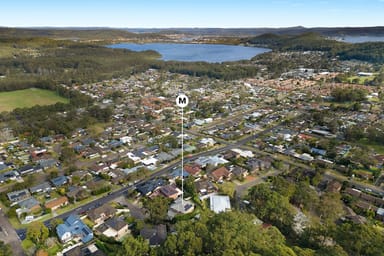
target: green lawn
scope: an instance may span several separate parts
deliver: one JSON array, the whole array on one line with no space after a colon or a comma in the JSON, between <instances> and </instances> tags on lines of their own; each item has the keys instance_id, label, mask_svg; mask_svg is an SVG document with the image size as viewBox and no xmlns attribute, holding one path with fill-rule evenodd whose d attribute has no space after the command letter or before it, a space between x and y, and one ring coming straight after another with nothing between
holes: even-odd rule
<instances>
[{"instance_id":1,"label":"green lawn","mask_svg":"<svg viewBox=\"0 0 384 256\"><path fill-rule=\"evenodd\" d=\"M53 91L34 88L13 91L9 92L0 92L0 112L7 111L11 111L16 108L31 107L37 105L49 105L54 104L58 102L67 103L69 102L69 100L58 95Z\"/></svg>"},{"instance_id":2,"label":"green lawn","mask_svg":"<svg viewBox=\"0 0 384 256\"><path fill-rule=\"evenodd\" d=\"M376 153L380 154L384 154L384 146L371 141L369 141L366 139L361 139L359 142L359 143L369 147L370 148L374 149Z\"/></svg>"},{"instance_id":3,"label":"green lawn","mask_svg":"<svg viewBox=\"0 0 384 256\"><path fill-rule=\"evenodd\" d=\"M56 244L55 245L47 249L48 255L57 255L58 252L61 251L62 247L60 246L62 245Z\"/></svg>"},{"instance_id":4,"label":"green lawn","mask_svg":"<svg viewBox=\"0 0 384 256\"><path fill-rule=\"evenodd\" d=\"M347 82L352 83L353 83L353 80L358 80L358 84L364 85L363 84L367 81L372 81L375 77L375 75L371 76L352 76L347 79Z\"/></svg>"},{"instance_id":5,"label":"green lawn","mask_svg":"<svg viewBox=\"0 0 384 256\"><path fill-rule=\"evenodd\" d=\"M34 244L31 240L27 239L26 239L24 240L23 240L21 244L23 249L25 250L23 251L26 251L30 249L30 248L34 246Z\"/></svg>"}]
</instances>

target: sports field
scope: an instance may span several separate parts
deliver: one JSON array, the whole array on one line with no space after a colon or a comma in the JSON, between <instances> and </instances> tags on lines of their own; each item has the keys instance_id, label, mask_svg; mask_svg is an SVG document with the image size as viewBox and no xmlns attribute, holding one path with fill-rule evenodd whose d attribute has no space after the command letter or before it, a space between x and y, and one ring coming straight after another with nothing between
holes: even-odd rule
<instances>
[{"instance_id":1,"label":"sports field","mask_svg":"<svg viewBox=\"0 0 384 256\"><path fill-rule=\"evenodd\" d=\"M53 91L34 88L29 88L31 89L20 90L8 92L0 92L0 112L7 111L11 111L16 108L31 107L35 105L49 105L54 104L58 102L67 103L69 102L69 100L58 95Z\"/></svg>"}]
</instances>

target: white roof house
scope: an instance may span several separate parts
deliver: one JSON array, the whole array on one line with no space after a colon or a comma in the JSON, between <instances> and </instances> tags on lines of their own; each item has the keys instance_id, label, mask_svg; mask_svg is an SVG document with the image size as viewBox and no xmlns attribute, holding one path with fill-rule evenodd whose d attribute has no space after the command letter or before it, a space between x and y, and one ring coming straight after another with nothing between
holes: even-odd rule
<instances>
[{"instance_id":1,"label":"white roof house","mask_svg":"<svg viewBox=\"0 0 384 256\"><path fill-rule=\"evenodd\" d=\"M240 155L241 157L248 158L254 157L254 155L252 151L248 150L242 150L237 148L233 148L235 149L232 149L232 151Z\"/></svg>"},{"instance_id":2,"label":"white roof house","mask_svg":"<svg viewBox=\"0 0 384 256\"><path fill-rule=\"evenodd\" d=\"M204 138L199 141L201 144L212 146L217 142L213 139L211 138L210 138Z\"/></svg>"},{"instance_id":3,"label":"white roof house","mask_svg":"<svg viewBox=\"0 0 384 256\"><path fill-rule=\"evenodd\" d=\"M225 212L231 209L230 200L229 196L213 195L210 198L210 209L214 212L216 213Z\"/></svg>"},{"instance_id":4,"label":"white roof house","mask_svg":"<svg viewBox=\"0 0 384 256\"><path fill-rule=\"evenodd\" d=\"M146 158L140 161L146 166L155 166L157 164L158 160L158 159L151 157L147 158Z\"/></svg>"}]
</instances>

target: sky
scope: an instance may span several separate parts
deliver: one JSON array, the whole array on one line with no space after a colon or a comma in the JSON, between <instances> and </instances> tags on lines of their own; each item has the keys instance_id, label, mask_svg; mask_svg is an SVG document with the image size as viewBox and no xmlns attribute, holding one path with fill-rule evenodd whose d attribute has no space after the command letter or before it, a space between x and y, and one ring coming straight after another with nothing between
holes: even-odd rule
<instances>
[{"instance_id":1,"label":"sky","mask_svg":"<svg viewBox=\"0 0 384 256\"><path fill-rule=\"evenodd\" d=\"M153 28L208 27L233 28L283 27L302 26L308 27L369 26L384 26L384 0L138 0L134 1L130 0L58 0L12 0L2 2L0 6L0 26L11 27L105 27L128 28Z\"/></svg>"}]
</instances>

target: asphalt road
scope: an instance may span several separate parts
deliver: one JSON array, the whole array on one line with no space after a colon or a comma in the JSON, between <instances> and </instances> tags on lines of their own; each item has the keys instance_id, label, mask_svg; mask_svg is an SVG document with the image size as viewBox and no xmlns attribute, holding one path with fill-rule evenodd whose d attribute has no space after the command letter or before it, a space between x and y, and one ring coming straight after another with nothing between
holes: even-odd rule
<instances>
[{"instance_id":1,"label":"asphalt road","mask_svg":"<svg viewBox=\"0 0 384 256\"><path fill-rule=\"evenodd\" d=\"M21 246L21 242L17 234L2 211L1 209L0 211L0 240L4 242L5 244L9 244L11 247L14 256L21 256L25 255Z\"/></svg>"},{"instance_id":2,"label":"asphalt road","mask_svg":"<svg viewBox=\"0 0 384 256\"><path fill-rule=\"evenodd\" d=\"M111 193L104 197L100 198L62 214L53 218L59 218L64 219L72 214L76 214L80 215L85 212L114 200L119 197L125 195L130 190L135 189L135 186L142 184L149 180L163 175L169 172L175 168L181 166L181 160L163 168L158 171L153 173L148 177L140 181L134 185L127 186L120 189ZM187 163L196 159L203 156L207 156L220 153L234 148L240 147L245 144L255 139L264 134L269 132L273 129L281 125L279 124L253 135L247 137L233 143L229 142L225 145L211 150L198 153L191 156L185 156L184 163ZM378 188L372 188L372 186L367 186L360 184L351 182L357 189L365 190L369 189L373 192L379 194L384 192L384 191ZM26 236L26 229L18 229L16 231L21 240L24 240ZM51 219L44 222L44 223L49 229ZM339 179L331 174L325 174L331 177L337 179Z\"/></svg>"},{"instance_id":3,"label":"asphalt road","mask_svg":"<svg viewBox=\"0 0 384 256\"><path fill-rule=\"evenodd\" d=\"M80 215L85 212L95 208L111 201L117 198L126 194L130 189L134 189L136 185L142 184L149 180L163 175L177 167L181 165L181 160L177 162L169 165L156 172L152 173L149 177L142 180L134 185L124 187L104 197L95 200L91 202L84 205L78 207L72 210L57 216L44 222L44 224L50 229L50 223L52 219L57 218L65 219L67 217L72 214L76 214ZM196 159L203 156L207 156L220 153L240 146L245 144L255 139L264 134L269 132L273 129L281 125L279 124L253 135L247 137L233 143L229 142L224 146L219 147L211 150L198 153L191 156L184 156L184 163L187 163ZM22 229L15 230L22 241L26 238L26 229L24 228Z\"/></svg>"},{"instance_id":4,"label":"asphalt road","mask_svg":"<svg viewBox=\"0 0 384 256\"><path fill-rule=\"evenodd\" d=\"M347 181L355 188L359 190L375 194L379 196L384 197L384 190L378 187L368 184L363 184L360 182L355 181L351 180L346 177L339 175L334 174L330 172L326 172L325 174L324 172L324 177L331 179L334 179L343 182L343 181Z\"/></svg>"},{"instance_id":5,"label":"asphalt road","mask_svg":"<svg viewBox=\"0 0 384 256\"><path fill-rule=\"evenodd\" d=\"M54 217L54 218L48 220L43 223L50 229L50 223L52 219L57 218L65 219L67 217L72 214L76 214L80 215L85 212L100 206L109 202L121 196L124 196L130 190L135 189L135 186L142 184L149 180L163 175L169 172L175 168L181 165L181 161L177 162L169 165L156 172L152 173L148 178L144 179L137 183L133 185L124 187L105 196L101 198L95 200L84 205L78 207L72 210ZM226 145L228 146L217 148L212 150L199 153L189 157L185 157L184 162L192 161L202 156L206 156L219 153L235 147L234 145ZM26 229L24 228L22 229L17 229L16 231L20 239L23 240L26 238Z\"/></svg>"}]
</instances>

